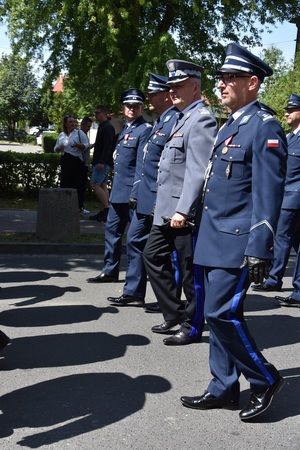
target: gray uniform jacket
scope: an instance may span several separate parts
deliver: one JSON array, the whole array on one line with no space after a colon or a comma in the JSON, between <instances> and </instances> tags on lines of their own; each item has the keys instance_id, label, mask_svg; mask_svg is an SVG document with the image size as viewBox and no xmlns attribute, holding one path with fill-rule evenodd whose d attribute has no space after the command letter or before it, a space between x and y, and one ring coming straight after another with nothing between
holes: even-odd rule
<instances>
[{"instance_id":1,"label":"gray uniform jacket","mask_svg":"<svg viewBox=\"0 0 300 450\"><path fill-rule=\"evenodd\" d=\"M157 196L154 219L153 223L158 226L163 224L162 216L167 216L171 217L177 212L194 217L197 215L197 205L200 204L204 179L204 174L208 164L213 145L217 132L217 124L215 119L205 106L201 100L192 104L183 111L183 116L173 128L163 150L159 164Z\"/></svg>"}]
</instances>

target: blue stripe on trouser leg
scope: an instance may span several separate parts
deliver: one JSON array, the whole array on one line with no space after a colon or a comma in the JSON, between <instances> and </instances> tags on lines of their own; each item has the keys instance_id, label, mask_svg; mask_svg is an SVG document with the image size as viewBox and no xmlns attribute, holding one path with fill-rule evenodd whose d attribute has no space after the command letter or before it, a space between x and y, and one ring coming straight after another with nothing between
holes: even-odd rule
<instances>
[{"instance_id":1,"label":"blue stripe on trouser leg","mask_svg":"<svg viewBox=\"0 0 300 450\"><path fill-rule=\"evenodd\" d=\"M181 275L179 262L178 257L177 250L174 250L171 254L171 258L174 271L174 275L177 287L178 286L179 286L181 282Z\"/></svg>"},{"instance_id":2,"label":"blue stripe on trouser leg","mask_svg":"<svg viewBox=\"0 0 300 450\"><path fill-rule=\"evenodd\" d=\"M237 286L236 292L233 298L232 307L228 314L228 319L232 321L247 351L254 362L267 379L271 386L275 381L272 376L266 368L262 363L259 357L252 347L245 332L242 324L235 316L236 311L238 308L240 301L242 301L241 294L245 282L245 278L248 277L248 268L244 268L242 272L240 280Z\"/></svg>"},{"instance_id":3,"label":"blue stripe on trouser leg","mask_svg":"<svg viewBox=\"0 0 300 450\"><path fill-rule=\"evenodd\" d=\"M192 319L191 324L191 329L188 335L194 337L198 336L202 332L204 321L204 304L205 296L203 274L203 270L201 266L194 264L194 285L196 302L195 309ZM193 235L193 249L195 249L196 242L198 234L198 227L195 227Z\"/></svg>"},{"instance_id":4,"label":"blue stripe on trouser leg","mask_svg":"<svg viewBox=\"0 0 300 450\"><path fill-rule=\"evenodd\" d=\"M203 271L202 267L198 265L194 265L194 284L196 301L195 312L192 319L192 328L189 334L191 336L196 336L202 331L204 320L204 307L205 295L203 279Z\"/></svg>"}]
</instances>

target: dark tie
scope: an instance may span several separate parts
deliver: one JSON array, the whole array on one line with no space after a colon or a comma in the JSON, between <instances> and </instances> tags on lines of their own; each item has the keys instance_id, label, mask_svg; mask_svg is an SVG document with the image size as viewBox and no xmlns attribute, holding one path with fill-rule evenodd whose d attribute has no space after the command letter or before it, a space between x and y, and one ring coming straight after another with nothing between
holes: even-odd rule
<instances>
[{"instance_id":1,"label":"dark tie","mask_svg":"<svg viewBox=\"0 0 300 450\"><path fill-rule=\"evenodd\" d=\"M234 120L233 116L234 115L230 114L227 120L226 125L227 126L229 126Z\"/></svg>"},{"instance_id":2,"label":"dark tie","mask_svg":"<svg viewBox=\"0 0 300 450\"><path fill-rule=\"evenodd\" d=\"M288 144L292 141L295 135L292 131L288 136L287 140Z\"/></svg>"},{"instance_id":3,"label":"dark tie","mask_svg":"<svg viewBox=\"0 0 300 450\"><path fill-rule=\"evenodd\" d=\"M177 118L175 126L176 125L177 125L181 119L184 115L184 113L182 112L178 112L177 114Z\"/></svg>"}]
</instances>

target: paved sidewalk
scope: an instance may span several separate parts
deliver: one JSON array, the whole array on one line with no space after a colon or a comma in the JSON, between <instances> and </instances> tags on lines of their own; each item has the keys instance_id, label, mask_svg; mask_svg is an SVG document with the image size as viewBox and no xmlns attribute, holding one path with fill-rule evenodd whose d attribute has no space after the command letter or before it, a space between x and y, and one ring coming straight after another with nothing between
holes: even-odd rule
<instances>
[{"instance_id":1,"label":"paved sidewalk","mask_svg":"<svg viewBox=\"0 0 300 450\"><path fill-rule=\"evenodd\" d=\"M85 253L90 254L103 252L103 245L97 244L55 243L35 242L33 243L0 243L0 253L45 253L43 254L56 253L67 254L74 253L81 254ZM36 225L37 211L23 209L0 209L0 233L7 232L14 232L35 233L36 229ZM81 234L93 234L103 236L105 232L105 224L93 220L89 220L89 216L93 214L94 212L90 214L80 214L80 230Z\"/></svg>"},{"instance_id":2,"label":"paved sidewalk","mask_svg":"<svg viewBox=\"0 0 300 450\"><path fill-rule=\"evenodd\" d=\"M33 233L36 231L36 227L37 211L24 209L0 209L0 232L26 232ZM98 222L94 220L89 220L89 216L95 214L95 212L91 212L90 214L80 214L80 229L81 233L94 234L100 234L104 233L105 228L105 224Z\"/></svg>"},{"instance_id":3,"label":"paved sidewalk","mask_svg":"<svg viewBox=\"0 0 300 450\"><path fill-rule=\"evenodd\" d=\"M0 141L0 151L12 151L20 153L43 153L43 149L40 145L25 144L14 142L12 142Z\"/></svg>"}]
</instances>

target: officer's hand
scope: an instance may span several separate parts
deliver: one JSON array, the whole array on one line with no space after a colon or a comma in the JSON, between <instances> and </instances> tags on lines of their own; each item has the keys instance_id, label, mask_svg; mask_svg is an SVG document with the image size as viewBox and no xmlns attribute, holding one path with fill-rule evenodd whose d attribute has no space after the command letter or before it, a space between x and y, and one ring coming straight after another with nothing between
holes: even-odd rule
<instances>
[{"instance_id":1,"label":"officer's hand","mask_svg":"<svg viewBox=\"0 0 300 450\"><path fill-rule=\"evenodd\" d=\"M172 217L171 219L170 226L173 228L181 228L185 227L186 217L185 215L179 213L175 213Z\"/></svg>"},{"instance_id":2,"label":"officer's hand","mask_svg":"<svg viewBox=\"0 0 300 450\"><path fill-rule=\"evenodd\" d=\"M250 282L254 282L256 284L262 284L264 281L264 279L267 279L269 275L269 271L270 261L254 257L248 256L246 256L241 267L241 268L248 267L249 272L249 276Z\"/></svg>"},{"instance_id":3,"label":"officer's hand","mask_svg":"<svg viewBox=\"0 0 300 450\"><path fill-rule=\"evenodd\" d=\"M130 198L129 201L129 209L134 210L136 209L137 201L138 200L134 198Z\"/></svg>"}]
</instances>

